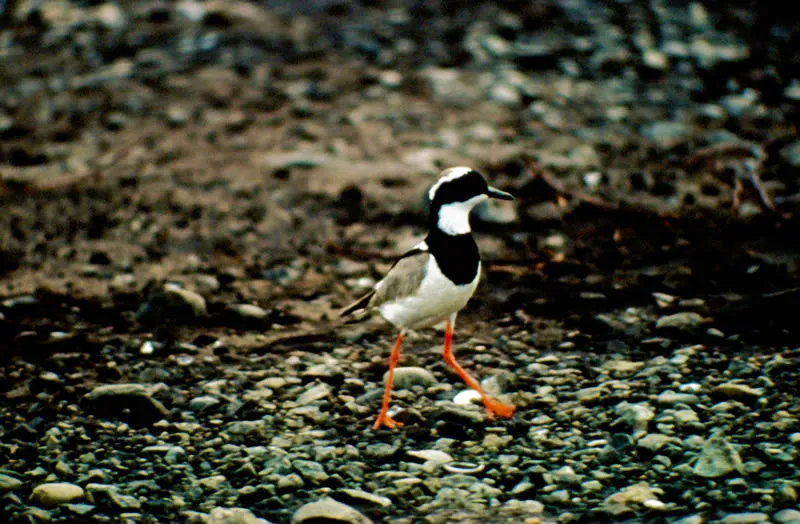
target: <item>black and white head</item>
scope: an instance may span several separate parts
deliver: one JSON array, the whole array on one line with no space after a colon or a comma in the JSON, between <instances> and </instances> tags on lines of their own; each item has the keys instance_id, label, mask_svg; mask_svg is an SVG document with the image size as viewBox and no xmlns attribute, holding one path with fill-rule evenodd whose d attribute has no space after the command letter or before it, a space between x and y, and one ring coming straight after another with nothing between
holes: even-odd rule
<instances>
[{"instance_id":1,"label":"black and white head","mask_svg":"<svg viewBox=\"0 0 800 524\"><path fill-rule=\"evenodd\" d=\"M452 235L466 234L470 232L469 215L472 209L480 203L490 198L509 200L515 199L510 194L489 186L484 177L479 172L468 167L453 167L443 170L437 182L429 189L430 209L430 228L437 227L443 232Z\"/></svg>"}]
</instances>

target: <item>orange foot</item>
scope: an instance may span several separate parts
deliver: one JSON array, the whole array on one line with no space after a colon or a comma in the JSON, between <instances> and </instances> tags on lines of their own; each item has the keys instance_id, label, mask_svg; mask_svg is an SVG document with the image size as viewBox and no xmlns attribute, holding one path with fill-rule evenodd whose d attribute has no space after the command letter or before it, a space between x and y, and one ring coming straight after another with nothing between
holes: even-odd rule
<instances>
[{"instance_id":1,"label":"orange foot","mask_svg":"<svg viewBox=\"0 0 800 524\"><path fill-rule=\"evenodd\" d=\"M516 406L499 402L488 397L482 399L486 408L489 419L493 419L497 416L504 418L511 418L514 414L516 410Z\"/></svg>"},{"instance_id":2,"label":"orange foot","mask_svg":"<svg viewBox=\"0 0 800 524\"><path fill-rule=\"evenodd\" d=\"M378 430L382 426L392 429L403 426L403 424L395 420L385 413L381 413L378 417L373 425L373 430Z\"/></svg>"}]
</instances>

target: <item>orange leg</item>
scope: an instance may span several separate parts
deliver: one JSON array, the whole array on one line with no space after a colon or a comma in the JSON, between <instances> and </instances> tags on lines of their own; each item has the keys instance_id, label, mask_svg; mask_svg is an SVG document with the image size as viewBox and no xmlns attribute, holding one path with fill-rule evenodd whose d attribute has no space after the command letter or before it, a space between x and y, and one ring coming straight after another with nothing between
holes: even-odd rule
<instances>
[{"instance_id":1,"label":"orange leg","mask_svg":"<svg viewBox=\"0 0 800 524\"><path fill-rule=\"evenodd\" d=\"M451 349L453 330L452 318L447 321L445 336L443 357L447 364L456 371L456 372L469 387L475 390L480 394L489 418L492 419L496 416L507 418L511 418L516 411L516 407L509 404L505 404L493 399L485 392L477 381L473 378L457 363Z\"/></svg>"},{"instance_id":2,"label":"orange leg","mask_svg":"<svg viewBox=\"0 0 800 524\"><path fill-rule=\"evenodd\" d=\"M400 349L405 333L401 331L396 340L390 356L389 367L382 404L381 410L373 426L374 431L378 429L383 425L390 429L401 426L403 424L394 420L388 415L389 404L394 376L395 368L400 356Z\"/></svg>"}]
</instances>

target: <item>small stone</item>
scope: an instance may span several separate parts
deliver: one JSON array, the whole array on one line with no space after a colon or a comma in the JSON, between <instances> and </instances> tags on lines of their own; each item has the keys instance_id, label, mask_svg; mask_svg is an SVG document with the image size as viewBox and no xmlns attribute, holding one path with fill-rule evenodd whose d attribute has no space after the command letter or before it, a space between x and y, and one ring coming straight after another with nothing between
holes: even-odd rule
<instances>
[{"instance_id":1,"label":"small stone","mask_svg":"<svg viewBox=\"0 0 800 524\"><path fill-rule=\"evenodd\" d=\"M560 489L547 494L542 496L542 500L553 504L557 504L561 505L569 503L571 497L569 491L565 489Z\"/></svg>"},{"instance_id":2,"label":"small stone","mask_svg":"<svg viewBox=\"0 0 800 524\"><path fill-rule=\"evenodd\" d=\"M639 431L645 431L650 421L654 418L655 414L652 408L646 403L630 404L626 401L616 406L615 411L621 418L621 420L628 424L633 429Z\"/></svg>"},{"instance_id":3,"label":"small stone","mask_svg":"<svg viewBox=\"0 0 800 524\"><path fill-rule=\"evenodd\" d=\"M207 524L271 524L266 520L258 518L249 510L242 508L214 508L208 515Z\"/></svg>"},{"instance_id":4,"label":"small stone","mask_svg":"<svg viewBox=\"0 0 800 524\"><path fill-rule=\"evenodd\" d=\"M9 298L5 300L0 304L6 308L10 309L18 307L28 307L37 305L39 302L37 298L31 295L23 295L15 297Z\"/></svg>"},{"instance_id":5,"label":"small stone","mask_svg":"<svg viewBox=\"0 0 800 524\"><path fill-rule=\"evenodd\" d=\"M195 484L202 487L213 491L218 491L227 483L227 478L223 475L212 475L212 476L201 478L196 480Z\"/></svg>"},{"instance_id":6,"label":"small stone","mask_svg":"<svg viewBox=\"0 0 800 524\"><path fill-rule=\"evenodd\" d=\"M168 416L169 412L160 401L152 398L146 388L140 384L111 384L98 386L84 396L84 400L96 415L107 417L119 417L133 423L151 424Z\"/></svg>"},{"instance_id":7,"label":"small stone","mask_svg":"<svg viewBox=\"0 0 800 524\"><path fill-rule=\"evenodd\" d=\"M433 472L445 464L453 462L454 460L452 456L444 451L432 449L425 449L421 450L412 450L406 453L408 456L422 461L424 462L422 468L424 471L432 473Z\"/></svg>"},{"instance_id":8,"label":"small stone","mask_svg":"<svg viewBox=\"0 0 800 524\"><path fill-rule=\"evenodd\" d=\"M717 478L731 473L735 471L742 473L745 469L741 458L733 446L721 435L715 435L705 443L699 453L698 458L693 470L696 475L706 478Z\"/></svg>"},{"instance_id":9,"label":"small stone","mask_svg":"<svg viewBox=\"0 0 800 524\"><path fill-rule=\"evenodd\" d=\"M263 320L267 318L268 312L264 309L258 306L250 304L234 304L226 307L226 310L238 318L249 320Z\"/></svg>"},{"instance_id":10,"label":"small stone","mask_svg":"<svg viewBox=\"0 0 800 524\"><path fill-rule=\"evenodd\" d=\"M137 498L129 495L120 494L118 486L107 484L91 483L86 486L87 497L91 503L101 507L117 510L134 511L141 508L141 504Z\"/></svg>"},{"instance_id":11,"label":"small stone","mask_svg":"<svg viewBox=\"0 0 800 524\"><path fill-rule=\"evenodd\" d=\"M602 398L606 391L603 387L590 387L588 388L583 388L579 390L575 393L577 400L582 404L590 404L598 401Z\"/></svg>"},{"instance_id":12,"label":"small stone","mask_svg":"<svg viewBox=\"0 0 800 524\"><path fill-rule=\"evenodd\" d=\"M639 133L645 138L656 142L661 148L668 149L688 139L690 135L690 129L684 122L670 120L655 122L642 126Z\"/></svg>"},{"instance_id":13,"label":"small stone","mask_svg":"<svg viewBox=\"0 0 800 524\"><path fill-rule=\"evenodd\" d=\"M737 400L750 400L758 398L762 395L762 391L743 384L731 383L724 383L715 387L712 392L716 396L729 398Z\"/></svg>"},{"instance_id":14,"label":"small stone","mask_svg":"<svg viewBox=\"0 0 800 524\"><path fill-rule=\"evenodd\" d=\"M776 498L781 504L786 505L793 505L797 503L798 499L798 495L797 491L793 485L790 482L786 481L780 484L776 490Z\"/></svg>"},{"instance_id":15,"label":"small stone","mask_svg":"<svg viewBox=\"0 0 800 524\"><path fill-rule=\"evenodd\" d=\"M719 524L757 524L771 521L768 515L764 513L754 512L748 512L746 513L737 513L728 515L719 520Z\"/></svg>"},{"instance_id":16,"label":"small stone","mask_svg":"<svg viewBox=\"0 0 800 524\"><path fill-rule=\"evenodd\" d=\"M669 62L665 53L655 49L646 49L643 53L642 58L644 65L652 69L659 70L666 70L669 66Z\"/></svg>"},{"instance_id":17,"label":"small stone","mask_svg":"<svg viewBox=\"0 0 800 524\"><path fill-rule=\"evenodd\" d=\"M696 312L682 312L660 317L656 322L656 329L674 329L682 331L692 331L702 324L706 322L706 319Z\"/></svg>"},{"instance_id":18,"label":"small stone","mask_svg":"<svg viewBox=\"0 0 800 524\"><path fill-rule=\"evenodd\" d=\"M95 15L103 28L109 30L120 31L126 28L127 20L124 12L119 6L112 2L106 2L101 4L96 8Z\"/></svg>"},{"instance_id":19,"label":"small stone","mask_svg":"<svg viewBox=\"0 0 800 524\"><path fill-rule=\"evenodd\" d=\"M519 107L522 103L522 95L519 90L514 86L504 82L500 82L491 86L488 95L490 100L500 105L508 107Z\"/></svg>"},{"instance_id":20,"label":"small stone","mask_svg":"<svg viewBox=\"0 0 800 524\"><path fill-rule=\"evenodd\" d=\"M330 379L339 378L344 376L344 371L335 360L331 360L331 361L310 366L302 375L304 378L317 379L315 378L324 379Z\"/></svg>"},{"instance_id":21,"label":"small stone","mask_svg":"<svg viewBox=\"0 0 800 524\"><path fill-rule=\"evenodd\" d=\"M82 499L84 495L84 491L81 487L74 484L62 482L56 483L47 483L36 486L31 493L31 500L35 503L48 508L54 507L77 500Z\"/></svg>"},{"instance_id":22,"label":"small stone","mask_svg":"<svg viewBox=\"0 0 800 524\"><path fill-rule=\"evenodd\" d=\"M378 495L359 489L344 488L337 491L336 493L336 497L340 502L356 504L368 504L379 507L383 507L385 508L391 506L392 502L388 497Z\"/></svg>"},{"instance_id":23,"label":"small stone","mask_svg":"<svg viewBox=\"0 0 800 524\"><path fill-rule=\"evenodd\" d=\"M189 112L183 105L170 105L166 110L164 117L168 125L174 128L182 127L189 121Z\"/></svg>"},{"instance_id":24,"label":"small stone","mask_svg":"<svg viewBox=\"0 0 800 524\"><path fill-rule=\"evenodd\" d=\"M460 392L452 399L455 404L461 405L478 404L482 403L482 398L479 392L475 390L471 389L467 389Z\"/></svg>"},{"instance_id":25,"label":"small stone","mask_svg":"<svg viewBox=\"0 0 800 524\"><path fill-rule=\"evenodd\" d=\"M155 349L155 347L152 341L145 341L147 342L143 343L139 350L140 354L145 355L150 355L154 353Z\"/></svg>"},{"instance_id":26,"label":"small stone","mask_svg":"<svg viewBox=\"0 0 800 524\"><path fill-rule=\"evenodd\" d=\"M152 293L146 302L140 306L136 314L136 320L142 322L163 323L166 319L189 320L205 317L207 313L205 298L195 292L181 288L173 284L166 284L160 289Z\"/></svg>"},{"instance_id":27,"label":"small stone","mask_svg":"<svg viewBox=\"0 0 800 524\"><path fill-rule=\"evenodd\" d=\"M265 427L265 422L262 420L245 420L243 421L235 421L228 424L225 428L226 432L232 435L246 436L251 435L259 435L263 434Z\"/></svg>"},{"instance_id":28,"label":"small stone","mask_svg":"<svg viewBox=\"0 0 800 524\"><path fill-rule=\"evenodd\" d=\"M675 423L679 426L685 426L690 424L699 423L700 421L699 417L696 412L690 409L683 409L675 411L674 416Z\"/></svg>"},{"instance_id":29,"label":"small stone","mask_svg":"<svg viewBox=\"0 0 800 524\"><path fill-rule=\"evenodd\" d=\"M23 482L20 480L12 476L3 474L0 473L0 492L11 491L19 489L23 486Z\"/></svg>"},{"instance_id":30,"label":"small stone","mask_svg":"<svg viewBox=\"0 0 800 524\"><path fill-rule=\"evenodd\" d=\"M325 383L318 383L311 386L296 399L297 406L303 406L312 403L330 396L332 392L331 387Z\"/></svg>"},{"instance_id":31,"label":"small stone","mask_svg":"<svg viewBox=\"0 0 800 524\"><path fill-rule=\"evenodd\" d=\"M190 401L190 409L199 412L203 411L220 403L220 400L215 397L208 395L198 397L194 398Z\"/></svg>"},{"instance_id":32,"label":"small stone","mask_svg":"<svg viewBox=\"0 0 800 524\"><path fill-rule=\"evenodd\" d=\"M534 518L535 516L543 514L545 509L544 504L535 500L523 500L511 499L501 506L500 511L502 515L512 515L515 517L531 518L523 521L525 522L537 522Z\"/></svg>"},{"instance_id":33,"label":"small stone","mask_svg":"<svg viewBox=\"0 0 800 524\"><path fill-rule=\"evenodd\" d=\"M325 497L317 501L308 503L302 506L296 511L292 517L292 524L309 524L319 522L331 522L351 524L372 524L371 520L358 511L351 507L335 500L329 497Z\"/></svg>"},{"instance_id":34,"label":"small stone","mask_svg":"<svg viewBox=\"0 0 800 524\"><path fill-rule=\"evenodd\" d=\"M425 388L435 386L438 382L434 375L429 371L420 367L397 367L395 370L394 383L394 387L398 389L409 389L414 386L418 386ZM384 375L384 382L386 379L386 375Z\"/></svg>"},{"instance_id":35,"label":"small stone","mask_svg":"<svg viewBox=\"0 0 800 524\"><path fill-rule=\"evenodd\" d=\"M782 148L780 154L788 164L795 168L800 168L800 139ZM796 80L794 81L798 88L798 100L800 100L800 83Z\"/></svg>"},{"instance_id":36,"label":"small stone","mask_svg":"<svg viewBox=\"0 0 800 524\"><path fill-rule=\"evenodd\" d=\"M313 484L318 485L327 481L329 476L325 471L323 465L318 462L309 460L301 460L295 460L292 464L295 469L304 479L309 481Z\"/></svg>"},{"instance_id":37,"label":"small stone","mask_svg":"<svg viewBox=\"0 0 800 524\"><path fill-rule=\"evenodd\" d=\"M705 524L705 519L701 515L693 514L695 515L690 515L682 518L674 522L673 524Z\"/></svg>"},{"instance_id":38,"label":"small stone","mask_svg":"<svg viewBox=\"0 0 800 524\"><path fill-rule=\"evenodd\" d=\"M800 524L800 511L793 509L784 509L772 515L772 519L779 524Z\"/></svg>"},{"instance_id":39,"label":"small stone","mask_svg":"<svg viewBox=\"0 0 800 524\"><path fill-rule=\"evenodd\" d=\"M94 505L82 503L78 503L74 504L69 503L63 505L63 508L72 514L84 516L94 511L95 511L96 507Z\"/></svg>"},{"instance_id":40,"label":"small stone","mask_svg":"<svg viewBox=\"0 0 800 524\"><path fill-rule=\"evenodd\" d=\"M171 446L167 451L165 455L165 462L171 465L179 464L184 462L187 456L186 452L184 448L180 446Z\"/></svg>"},{"instance_id":41,"label":"small stone","mask_svg":"<svg viewBox=\"0 0 800 524\"><path fill-rule=\"evenodd\" d=\"M644 368L644 362L637 362L625 360L609 360L603 364L602 368L609 372L621 375L630 375Z\"/></svg>"},{"instance_id":42,"label":"small stone","mask_svg":"<svg viewBox=\"0 0 800 524\"><path fill-rule=\"evenodd\" d=\"M278 479L277 484L278 489L285 490L292 490L302 488L305 484L301 476L295 473L291 473L287 475L283 475Z\"/></svg>"},{"instance_id":43,"label":"small stone","mask_svg":"<svg viewBox=\"0 0 800 524\"><path fill-rule=\"evenodd\" d=\"M697 395L686 393L678 393L670 390L666 390L659 394L656 398L656 403L664 405L673 406L677 404L685 404L690 406L698 404L700 399Z\"/></svg>"},{"instance_id":44,"label":"small stone","mask_svg":"<svg viewBox=\"0 0 800 524\"><path fill-rule=\"evenodd\" d=\"M672 437L657 433L650 433L638 440L636 444L638 447L654 453L660 450L665 445L672 440Z\"/></svg>"},{"instance_id":45,"label":"small stone","mask_svg":"<svg viewBox=\"0 0 800 524\"><path fill-rule=\"evenodd\" d=\"M655 292L651 294L655 300L659 308L666 308L671 306L677 301L677 297L663 293Z\"/></svg>"},{"instance_id":46,"label":"small stone","mask_svg":"<svg viewBox=\"0 0 800 524\"><path fill-rule=\"evenodd\" d=\"M649 507L653 506L653 501L660 502L657 497L656 489L652 488L645 482L641 482L627 487L620 491L608 497L604 502L601 509L608 515L613 516L617 516L636 511L640 506Z\"/></svg>"}]
</instances>

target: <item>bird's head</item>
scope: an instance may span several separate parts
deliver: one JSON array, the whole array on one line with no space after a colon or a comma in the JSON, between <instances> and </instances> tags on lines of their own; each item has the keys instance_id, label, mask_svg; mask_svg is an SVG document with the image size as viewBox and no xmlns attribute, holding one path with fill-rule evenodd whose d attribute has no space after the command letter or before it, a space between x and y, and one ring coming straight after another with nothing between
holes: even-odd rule
<instances>
[{"instance_id":1,"label":"bird's head","mask_svg":"<svg viewBox=\"0 0 800 524\"><path fill-rule=\"evenodd\" d=\"M489 186L482 174L468 167L454 167L443 170L437 182L429 189L431 227L437 227L444 232L453 235L470 233L469 218L469 213L478 204L490 198L506 200L511 200L515 198L510 194Z\"/></svg>"}]
</instances>

